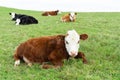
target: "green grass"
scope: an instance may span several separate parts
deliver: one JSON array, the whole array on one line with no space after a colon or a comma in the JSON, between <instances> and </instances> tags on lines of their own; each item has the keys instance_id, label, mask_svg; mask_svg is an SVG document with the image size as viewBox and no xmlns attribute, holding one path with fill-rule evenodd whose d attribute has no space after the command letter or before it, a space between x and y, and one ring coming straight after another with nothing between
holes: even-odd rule
<instances>
[{"instance_id":1,"label":"green grass","mask_svg":"<svg viewBox=\"0 0 120 80\"><path fill-rule=\"evenodd\" d=\"M59 14L58 16L51 16L45 17L41 16L41 12L35 11L20 10L16 9L0 7L0 59L0 80L119 80L120 78L120 14L119 12L109 13L111 12L104 13L106 12L96 13L78 13L76 22L66 23L64 23L60 22L60 17L66 13ZM79 33L86 33L90 36L89 37L86 41L81 41L80 46L81 46L79 50L85 53L86 56L89 62L87 65L83 64L81 60L77 60L73 59L67 60L64 61L64 66L58 69L50 69L46 70L41 68L41 65L35 63L32 67L28 67L25 63L21 63L20 66L16 67L15 69L14 64L13 54L15 50L15 49L20 43L25 41L31 38L49 35L66 34L67 30L74 29ZM24 25L16 26L12 20L11 22L11 16L7 13L12 12L27 14L33 16L39 20L39 24L28 25L22 26Z\"/></svg>"}]
</instances>

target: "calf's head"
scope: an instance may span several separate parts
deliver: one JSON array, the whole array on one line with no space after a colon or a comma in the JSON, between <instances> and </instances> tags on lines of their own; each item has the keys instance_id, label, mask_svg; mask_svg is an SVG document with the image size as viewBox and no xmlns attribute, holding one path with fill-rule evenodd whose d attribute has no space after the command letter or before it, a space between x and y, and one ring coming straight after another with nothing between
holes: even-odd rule
<instances>
[{"instance_id":1,"label":"calf's head","mask_svg":"<svg viewBox=\"0 0 120 80\"><path fill-rule=\"evenodd\" d=\"M75 21L77 13L71 12L70 14L69 12L70 19L71 21Z\"/></svg>"},{"instance_id":2,"label":"calf's head","mask_svg":"<svg viewBox=\"0 0 120 80\"><path fill-rule=\"evenodd\" d=\"M60 11L58 10L54 11L57 13Z\"/></svg>"},{"instance_id":3,"label":"calf's head","mask_svg":"<svg viewBox=\"0 0 120 80\"><path fill-rule=\"evenodd\" d=\"M16 20L16 13L13 12L8 14L11 15L12 19L12 20Z\"/></svg>"},{"instance_id":4,"label":"calf's head","mask_svg":"<svg viewBox=\"0 0 120 80\"><path fill-rule=\"evenodd\" d=\"M67 51L69 55L69 56L74 57L78 55L79 45L80 39L84 40L88 38L88 35L87 34L83 34L79 35L75 30L71 30L69 31L68 31L66 36L65 37L65 46Z\"/></svg>"}]
</instances>

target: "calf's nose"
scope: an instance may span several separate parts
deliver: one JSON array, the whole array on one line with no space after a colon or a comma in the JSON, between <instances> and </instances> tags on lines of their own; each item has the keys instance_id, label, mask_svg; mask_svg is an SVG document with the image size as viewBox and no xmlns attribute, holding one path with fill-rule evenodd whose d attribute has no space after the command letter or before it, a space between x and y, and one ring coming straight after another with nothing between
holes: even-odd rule
<instances>
[{"instance_id":1,"label":"calf's nose","mask_svg":"<svg viewBox=\"0 0 120 80\"><path fill-rule=\"evenodd\" d=\"M75 57L76 56L76 52L75 51L71 51L71 56Z\"/></svg>"}]
</instances>

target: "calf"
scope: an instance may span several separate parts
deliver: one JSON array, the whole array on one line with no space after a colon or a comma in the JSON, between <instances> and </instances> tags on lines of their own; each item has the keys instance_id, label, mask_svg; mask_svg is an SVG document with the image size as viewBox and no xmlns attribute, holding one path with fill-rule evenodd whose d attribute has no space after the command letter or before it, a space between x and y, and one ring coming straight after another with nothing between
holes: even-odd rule
<instances>
[{"instance_id":1,"label":"calf","mask_svg":"<svg viewBox=\"0 0 120 80\"><path fill-rule=\"evenodd\" d=\"M58 14L59 10L55 10L57 11L47 11L42 13L42 16L56 16Z\"/></svg>"},{"instance_id":2,"label":"calf","mask_svg":"<svg viewBox=\"0 0 120 80\"><path fill-rule=\"evenodd\" d=\"M73 22L77 19L76 18L77 13L70 13L66 15L62 17L61 16L61 21L64 22Z\"/></svg>"},{"instance_id":3,"label":"calf","mask_svg":"<svg viewBox=\"0 0 120 80\"><path fill-rule=\"evenodd\" d=\"M16 25L23 24L21 25L32 24L38 24L38 20L31 16L26 15L22 14L10 13L9 12L10 16L11 14L12 20L16 22Z\"/></svg>"},{"instance_id":4,"label":"calf","mask_svg":"<svg viewBox=\"0 0 120 80\"><path fill-rule=\"evenodd\" d=\"M88 37L88 35L87 34L83 34L79 35L75 30L71 30L69 31L68 31L66 35L60 35L50 36L35 38L30 39L25 42L20 44L17 48L14 55L15 62L14 66L18 66L20 64L20 60L24 60L29 66L33 65L31 64L36 62L44 65L41 67L46 68L51 68L55 67L53 68L59 67L63 65L63 60L66 59L70 59L68 58L73 57L77 59L82 57L83 63L87 63L87 61L85 57L84 53L80 52L78 52L80 39L83 40L87 39ZM54 65L44 64L43 64L44 62L50 62Z\"/></svg>"}]
</instances>

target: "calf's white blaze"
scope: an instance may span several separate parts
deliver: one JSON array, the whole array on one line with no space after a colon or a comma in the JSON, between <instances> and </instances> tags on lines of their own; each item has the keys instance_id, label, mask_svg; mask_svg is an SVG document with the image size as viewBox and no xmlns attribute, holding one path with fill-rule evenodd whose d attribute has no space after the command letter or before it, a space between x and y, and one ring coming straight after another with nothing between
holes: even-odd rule
<instances>
[{"instance_id":1,"label":"calf's white blaze","mask_svg":"<svg viewBox=\"0 0 120 80\"><path fill-rule=\"evenodd\" d=\"M13 11L11 14L12 19L15 18L15 13Z\"/></svg>"},{"instance_id":2,"label":"calf's white blaze","mask_svg":"<svg viewBox=\"0 0 120 80\"><path fill-rule=\"evenodd\" d=\"M79 43L80 37L78 33L74 30L71 30L67 32L67 36L65 38L65 46L69 55L72 57L73 57L77 56L79 47Z\"/></svg>"},{"instance_id":3,"label":"calf's white blaze","mask_svg":"<svg viewBox=\"0 0 120 80\"><path fill-rule=\"evenodd\" d=\"M75 13L73 12L71 13L70 14L70 19L72 22L75 18Z\"/></svg>"}]
</instances>

